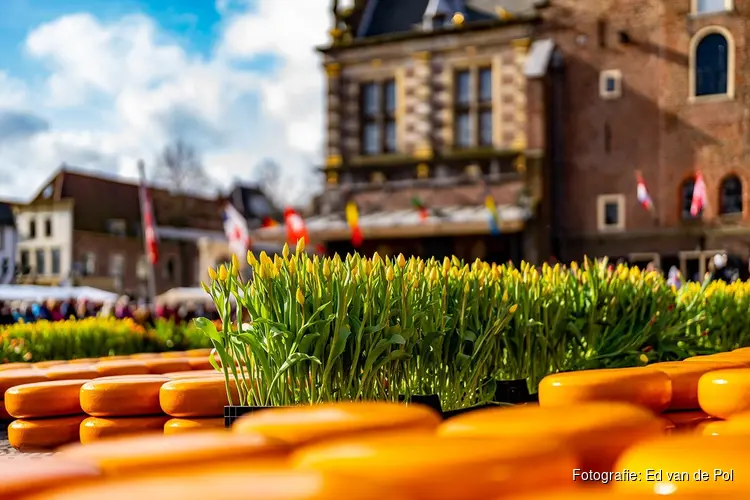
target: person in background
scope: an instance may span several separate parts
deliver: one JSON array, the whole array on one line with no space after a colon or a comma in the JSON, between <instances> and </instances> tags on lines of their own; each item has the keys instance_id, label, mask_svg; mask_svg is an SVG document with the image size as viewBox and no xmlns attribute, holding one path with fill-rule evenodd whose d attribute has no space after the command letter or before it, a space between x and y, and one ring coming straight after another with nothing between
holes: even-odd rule
<instances>
[{"instance_id":1,"label":"person in background","mask_svg":"<svg viewBox=\"0 0 750 500\"><path fill-rule=\"evenodd\" d=\"M3 300L0 304L0 325L12 325L15 321L13 314L11 312L11 306Z\"/></svg>"},{"instance_id":2,"label":"person in background","mask_svg":"<svg viewBox=\"0 0 750 500\"><path fill-rule=\"evenodd\" d=\"M89 317L88 301L86 299L82 299L77 301L76 308L76 319L83 319Z\"/></svg>"},{"instance_id":3,"label":"person in background","mask_svg":"<svg viewBox=\"0 0 750 500\"><path fill-rule=\"evenodd\" d=\"M50 321L59 321L64 319L60 311L60 306L57 300L53 299L49 299L46 304L48 311L49 311Z\"/></svg>"},{"instance_id":4,"label":"person in background","mask_svg":"<svg viewBox=\"0 0 750 500\"><path fill-rule=\"evenodd\" d=\"M106 318L113 317L115 308L113 303L109 301L103 303L98 315L99 317Z\"/></svg>"},{"instance_id":5,"label":"person in background","mask_svg":"<svg viewBox=\"0 0 750 500\"><path fill-rule=\"evenodd\" d=\"M33 315L32 305L27 302L23 302L20 307L20 312L21 320L26 323L33 323L37 320L34 314Z\"/></svg>"},{"instance_id":6,"label":"person in background","mask_svg":"<svg viewBox=\"0 0 750 500\"><path fill-rule=\"evenodd\" d=\"M66 320L73 318L74 320L76 316L75 308L71 300L67 300L62 301L59 308L60 313L63 319Z\"/></svg>"},{"instance_id":7,"label":"person in background","mask_svg":"<svg viewBox=\"0 0 750 500\"><path fill-rule=\"evenodd\" d=\"M117 319L133 318L132 312L130 306L130 299L126 296L120 297L115 305L115 309L114 312Z\"/></svg>"},{"instance_id":8,"label":"person in background","mask_svg":"<svg viewBox=\"0 0 750 500\"><path fill-rule=\"evenodd\" d=\"M44 303L34 302L31 307L33 315L37 321L48 321L51 319L49 311Z\"/></svg>"},{"instance_id":9,"label":"person in background","mask_svg":"<svg viewBox=\"0 0 750 500\"><path fill-rule=\"evenodd\" d=\"M668 285L675 287L677 289L681 288L682 283L681 274L679 270L678 270L676 266L671 266L671 268L669 269L667 281Z\"/></svg>"}]
</instances>

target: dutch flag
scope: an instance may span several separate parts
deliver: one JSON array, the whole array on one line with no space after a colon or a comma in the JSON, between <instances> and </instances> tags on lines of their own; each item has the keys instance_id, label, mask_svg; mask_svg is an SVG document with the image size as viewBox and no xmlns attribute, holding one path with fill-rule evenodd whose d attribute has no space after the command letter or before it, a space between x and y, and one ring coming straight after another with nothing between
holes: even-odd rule
<instances>
[{"instance_id":1,"label":"dutch flag","mask_svg":"<svg viewBox=\"0 0 750 500\"><path fill-rule=\"evenodd\" d=\"M248 226L245 219L231 203L227 203L223 211L223 220L225 233L228 241L230 250L241 260L244 259L246 254L249 249L251 244Z\"/></svg>"}]
</instances>

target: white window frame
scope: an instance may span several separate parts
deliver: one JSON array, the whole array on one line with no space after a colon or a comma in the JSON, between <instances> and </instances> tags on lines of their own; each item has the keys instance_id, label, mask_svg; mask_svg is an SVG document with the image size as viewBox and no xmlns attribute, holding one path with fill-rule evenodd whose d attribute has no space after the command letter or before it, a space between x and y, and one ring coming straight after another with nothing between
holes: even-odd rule
<instances>
[{"instance_id":1,"label":"white window frame","mask_svg":"<svg viewBox=\"0 0 750 500\"><path fill-rule=\"evenodd\" d=\"M109 233L116 236L125 236L127 233L127 221L124 219L110 219L107 221L108 229L107 227Z\"/></svg>"},{"instance_id":2,"label":"white window frame","mask_svg":"<svg viewBox=\"0 0 750 500\"><path fill-rule=\"evenodd\" d=\"M109 269L109 273L110 277L123 277L125 273L125 255L121 253L115 253L110 255Z\"/></svg>"},{"instance_id":3,"label":"white window frame","mask_svg":"<svg viewBox=\"0 0 750 500\"><path fill-rule=\"evenodd\" d=\"M689 75L689 89L688 102L693 103L724 101L734 99L735 94L736 62L736 55L735 40L731 32L722 26L711 25L698 30L692 37L690 41L689 52L689 63L688 67ZM727 67L727 92L724 94L706 95L697 96L696 67L696 59L698 44L707 36L712 34L718 34L724 36L727 41L728 56Z\"/></svg>"},{"instance_id":4,"label":"white window frame","mask_svg":"<svg viewBox=\"0 0 750 500\"><path fill-rule=\"evenodd\" d=\"M608 100L617 99L622 96L622 74L620 70L616 69L612 69L608 70L605 70L600 73L599 84L599 93L601 98ZM607 89L607 83L611 78L615 83L615 88L612 92Z\"/></svg>"},{"instance_id":5,"label":"white window frame","mask_svg":"<svg viewBox=\"0 0 750 500\"><path fill-rule=\"evenodd\" d=\"M734 10L734 0L724 0L724 10L717 10L713 11L701 12L698 10L699 0L691 0L691 14L694 16L703 16L723 13L730 12Z\"/></svg>"},{"instance_id":6,"label":"white window frame","mask_svg":"<svg viewBox=\"0 0 750 500\"><path fill-rule=\"evenodd\" d=\"M52 276L59 276L62 271L62 253L60 247L52 247L49 251L49 262L50 266L49 274ZM54 254L56 250L58 254L58 268L55 272L54 265Z\"/></svg>"},{"instance_id":7,"label":"white window frame","mask_svg":"<svg viewBox=\"0 0 750 500\"><path fill-rule=\"evenodd\" d=\"M625 230L625 195L621 194L606 194L597 196L597 228L599 232L620 232ZM606 225L606 204L617 203L618 211L618 220L616 224L610 225Z\"/></svg>"},{"instance_id":8,"label":"white window frame","mask_svg":"<svg viewBox=\"0 0 750 500\"><path fill-rule=\"evenodd\" d=\"M93 252L85 252L83 256L83 270L84 274L88 276L92 276L96 274L96 254Z\"/></svg>"}]
</instances>

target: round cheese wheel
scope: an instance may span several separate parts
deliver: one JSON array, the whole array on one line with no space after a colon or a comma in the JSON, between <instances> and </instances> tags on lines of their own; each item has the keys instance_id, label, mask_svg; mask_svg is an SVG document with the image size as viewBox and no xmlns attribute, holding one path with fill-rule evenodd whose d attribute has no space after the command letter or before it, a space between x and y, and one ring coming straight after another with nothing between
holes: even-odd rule
<instances>
[{"instance_id":1,"label":"round cheese wheel","mask_svg":"<svg viewBox=\"0 0 750 500\"><path fill-rule=\"evenodd\" d=\"M193 370L187 358L154 358L152 359L146 359L142 360L152 374L162 374L172 372Z\"/></svg>"},{"instance_id":2,"label":"round cheese wheel","mask_svg":"<svg viewBox=\"0 0 750 500\"><path fill-rule=\"evenodd\" d=\"M206 465L212 462L219 462L257 458L281 458L289 452L288 447L258 435L238 435L219 430L209 430L180 435L148 435L109 439L86 445L80 444L63 448L57 451L60 457L81 463L88 463L101 469L104 474L111 475L150 471L192 464Z\"/></svg>"},{"instance_id":3,"label":"round cheese wheel","mask_svg":"<svg viewBox=\"0 0 750 500\"><path fill-rule=\"evenodd\" d=\"M147 417L121 417L117 418L101 417L88 417L80 423L80 442L86 444L105 439L122 436L152 433L158 431L163 432L163 426L169 418L164 416L151 416Z\"/></svg>"},{"instance_id":4,"label":"round cheese wheel","mask_svg":"<svg viewBox=\"0 0 750 500\"><path fill-rule=\"evenodd\" d=\"M164 424L164 435L180 434L213 429L224 429L225 425L224 418L173 418Z\"/></svg>"},{"instance_id":5,"label":"round cheese wheel","mask_svg":"<svg viewBox=\"0 0 750 500\"><path fill-rule=\"evenodd\" d=\"M47 377L52 380L92 379L98 378L99 374L95 367L91 365L79 364L69 364L52 367L45 370Z\"/></svg>"},{"instance_id":6,"label":"round cheese wheel","mask_svg":"<svg viewBox=\"0 0 750 500\"><path fill-rule=\"evenodd\" d=\"M7 430L9 443L12 447L23 450L32 450L53 449L79 440L79 426L86 416L80 415L76 416L30 420L15 420L9 425Z\"/></svg>"},{"instance_id":7,"label":"round cheese wheel","mask_svg":"<svg viewBox=\"0 0 750 500\"><path fill-rule=\"evenodd\" d=\"M48 381L21 385L8 389L5 394L5 404L7 412L15 418L28 419L74 415L82 414L79 395L81 387L89 380L62 380L60 381Z\"/></svg>"},{"instance_id":8,"label":"round cheese wheel","mask_svg":"<svg viewBox=\"0 0 750 500\"><path fill-rule=\"evenodd\" d=\"M735 356L728 356L732 353L719 353L719 354L699 356L691 357L687 358L682 362L688 362L692 363L699 362L709 362L713 363L720 362L731 362L735 364L739 364L743 367L750 367L750 360Z\"/></svg>"},{"instance_id":9,"label":"round cheese wheel","mask_svg":"<svg viewBox=\"0 0 750 500\"><path fill-rule=\"evenodd\" d=\"M213 349L211 348L202 348L200 349L193 349L185 351L185 356L193 358L200 358L202 357L207 358L211 353Z\"/></svg>"},{"instance_id":10,"label":"round cheese wheel","mask_svg":"<svg viewBox=\"0 0 750 500\"><path fill-rule=\"evenodd\" d=\"M581 469L597 471L611 471L616 460L625 449L642 440L660 436L665 430L664 423L648 409L624 403L582 403L575 406L575 412L567 407L524 407L496 408L472 411L445 421L438 429L438 436L510 439L523 439L532 443L558 440L565 444L568 450L578 457Z\"/></svg>"},{"instance_id":11,"label":"round cheese wheel","mask_svg":"<svg viewBox=\"0 0 750 500\"><path fill-rule=\"evenodd\" d=\"M37 362L33 364L33 367L38 369L42 369L49 368L54 366L63 365L67 364L67 361L63 360L49 360L51 361L47 361Z\"/></svg>"},{"instance_id":12,"label":"round cheese wheel","mask_svg":"<svg viewBox=\"0 0 750 500\"><path fill-rule=\"evenodd\" d=\"M99 363L100 362L111 361L123 361L131 359L131 357L127 355L113 355L111 356L106 356L98 358Z\"/></svg>"},{"instance_id":13,"label":"round cheese wheel","mask_svg":"<svg viewBox=\"0 0 750 500\"><path fill-rule=\"evenodd\" d=\"M421 405L406 405L395 403L355 402L343 402L301 407L270 409L243 416L233 424L233 431L240 433L257 433L286 442L292 445L297 445L355 434L374 433L388 431L434 431L441 422L441 416L431 408Z\"/></svg>"},{"instance_id":14,"label":"round cheese wheel","mask_svg":"<svg viewBox=\"0 0 750 500\"><path fill-rule=\"evenodd\" d=\"M0 372L0 394L4 394L9 388L19 385L50 380L44 371L36 369L20 369L18 370L11 370Z\"/></svg>"},{"instance_id":15,"label":"round cheese wheel","mask_svg":"<svg viewBox=\"0 0 750 500\"><path fill-rule=\"evenodd\" d=\"M696 411L672 411L662 414L662 416L673 424L675 430L691 430L714 419L711 416L702 411L698 410Z\"/></svg>"},{"instance_id":16,"label":"round cheese wheel","mask_svg":"<svg viewBox=\"0 0 750 500\"><path fill-rule=\"evenodd\" d=\"M0 364L0 372L10 370L28 369L33 368L33 363L15 362L10 363L6 363Z\"/></svg>"},{"instance_id":17,"label":"round cheese wheel","mask_svg":"<svg viewBox=\"0 0 750 500\"><path fill-rule=\"evenodd\" d=\"M671 380L664 372L652 368L638 367L613 369L589 370L560 373L547 376L539 383L539 406L567 406L584 402L605 401L617 401L634 404L648 408L655 412L662 412L668 408L671 400Z\"/></svg>"},{"instance_id":18,"label":"round cheese wheel","mask_svg":"<svg viewBox=\"0 0 750 500\"><path fill-rule=\"evenodd\" d=\"M103 361L94 365L100 376L136 375L141 374L148 374L151 372L142 360L116 360L114 361Z\"/></svg>"},{"instance_id":19,"label":"round cheese wheel","mask_svg":"<svg viewBox=\"0 0 750 500\"><path fill-rule=\"evenodd\" d=\"M701 434L708 436L730 436L734 435L745 436L750 436L750 412L743 412L732 416L727 420L720 420L708 421L701 425L699 429Z\"/></svg>"},{"instance_id":20,"label":"round cheese wheel","mask_svg":"<svg viewBox=\"0 0 750 500\"><path fill-rule=\"evenodd\" d=\"M166 352L160 353L160 356L164 358L183 358L188 357L185 352L186 351L170 351Z\"/></svg>"},{"instance_id":21,"label":"round cheese wheel","mask_svg":"<svg viewBox=\"0 0 750 500\"><path fill-rule=\"evenodd\" d=\"M635 445L624 453L613 470L627 470L641 473L641 481L613 482L612 486L615 490L627 492L641 492L660 495L679 495L685 493L712 493L747 492L750 487L750 458L747 453L750 442L750 436L707 436L692 433L688 434L675 434ZM692 475L703 470L709 477L697 479Z\"/></svg>"},{"instance_id":22,"label":"round cheese wheel","mask_svg":"<svg viewBox=\"0 0 750 500\"><path fill-rule=\"evenodd\" d=\"M222 417L224 413L224 407L229 404L226 384L223 377L197 377L199 378L181 379L173 380L162 385L159 398L162 410L168 415L175 417ZM232 393L232 402L237 405L239 397L235 381L230 381L229 388Z\"/></svg>"},{"instance_id":23,"label":"round cheese wheel","mask_svg":"<svg viewBox=\"0 0 750 500\"><path fill-rule=\"evenodd\" d=\"M713 417L725 419L735 414L750 410L750 369L743 368L741 369L731 369L714 371L704 374L699 381L698 388L698 397L701 409Z\"/></svg>"},{"instance_id":24,"label":"round cheese wheel","mask_svg":"<svg viewBox=\"0 0 750 500\"><path fill-rule=\"evenodd\" d=\"M142 416L163 414L159 402L159 390L166 380L162 377L144 378L128 378L104 380L100 379L90 381L82 386L80 392L80 402L82 410L89 415L97 417Z\"/></svg>"},{"instance_id":25,"label":"round cheese wheel","mask_svg":"<svg viewBox=\"0 0 750 500\"><path fill-rule=\"evenodd\" d=\"M73 359L68 361L68 364L86 364L91 365L99 362L99 358L81 358L77 359Z\"/></svg>"},{"instance_id":26,"label":"round cheese wheel","mask_svg":"<svg viewBox=\"0 0 750 500\"><path fill-rule=\"evenodd\" d=\"M436 439L432 436L410 436L403 434L398 436L371 438L355 438L319 444L303 448L292 454L290 463L294 468L341 475L352 479L353 483L359 480L372 480L388 490L414 494L418 493L420 498L437 500L474 499L479 500L547 488L573 488L572 472L577 466L577 459L556 442L538 440L531 443L521 439L467 438L448 438Z\"/></svg>"},{"instance_id":27,"label":"round cheese wheel","mask_svg":"<svg viewBox=\"0 0 750 500\"><path fill-rule=\"evenodd\" d=\"M224 375L220 372L212 369L210 370L196 370L186 371L167 373L164 374L165 377L172 379L199 378L205 377L220 378L224 381Z\"/></svg>"},{"instance_id":28,"label":"round cheese wheel","mask_svg":"<svg viewBox=\"0 0 750 500\"><path fill-rule=\"evenodd\" d=\"M213 367L210 362L208 357L202 358L204 357L189 357L188 360L192 370L213 370Z\"/></svg>"},{"instance_id":29,"label":"round cheese wheel","mask_svg":"<svg viewBox=\"0 0 750 500\"><path fill-rule=\"evenodd\" d=\"M60 486L61 484L73 485L96 478L100 475L99 471L94 467L84 464L77 464L51 457L47 457L43 460L24 457L18 457L13 460L3 460L3 464L0 468L0 498L13 500Z\"/></svg>"},{"instance_id":30,"label":"round cheese wheel","mask_svg":"<svg viewBox=\"0 0 750 500\"><path fill-rule=\"evenodd\" d=\"M134 354L130 356L130 358L135 359L141 360L146 359L150 359L159 358L161 354L157 353L137 353L139 354Z\"/></svg>"},{"instance_id":31,"label":"round cheese wheel","mask_svg":"<svg viewBox=\"0 0 750 500\"><path fill-rule=\"evenodd\" d=\"M702 375L711 371L721 369L742 367L741 364L729 362L716 363L712 362L694 363L678 363L674 365L668 365L654 364L648 366L658 370L663 371L670 378L672 386L672 396L669 407L670 410L696 410L700 408L698 400L698 382Z\"/></svg>"},{"instance_id":32,"label":"round cheese wheel","mask_svg":"<svg viewBox=\"0 0 750 500\"><path fill-rule=\"evenodd\" d=\"M108 481L76 486L63 486L58 489L32 496L28 500L117 500L149 499L156 498L160 500L203 500L210 499L233 500L327 500L337 499L356 500L412 500L402 492L385 490L365 481L357 481L357 487L353 487L349 479L309 472L282 470L266 470L254 472L245 468L228 466L213 470L195 471L156 476L141 476L117 478Z\"/></svg>"}]
</instances>

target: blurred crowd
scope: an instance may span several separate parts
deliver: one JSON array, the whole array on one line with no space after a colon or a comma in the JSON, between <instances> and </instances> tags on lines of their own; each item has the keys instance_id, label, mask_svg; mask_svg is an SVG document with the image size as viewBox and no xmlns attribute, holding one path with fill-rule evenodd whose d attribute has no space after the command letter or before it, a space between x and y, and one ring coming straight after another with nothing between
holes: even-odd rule
<instances>
[{"instance_id":1,"label":"blurred crowd","mask_svg":"<svg viewBox=\"0 0 750 500\"><path fill-rule=\"evenodd\" d=\"M134 302L128 297L124 296L115 302L98 303L86 300L69 300L59 301L52 299L46 301L32 302L22 301L0 302L0 324L5 325L21 322L30 323L38 321L59 321L69 319L80 319L94 317L112 317L120 319L130 318L143 325L153 325L158 319L171 320L177 323L183 323L198 317L206 317L212 320L218 319L218 314L213 304L194 303L178 304L157 303L152 311L145 302Z\"/></svg>"}]
</instances>

